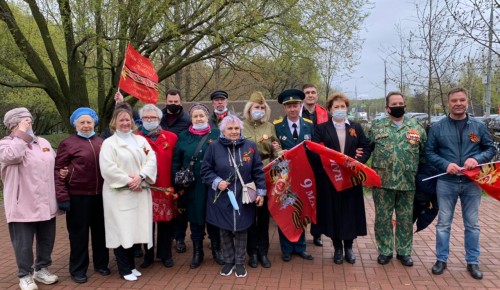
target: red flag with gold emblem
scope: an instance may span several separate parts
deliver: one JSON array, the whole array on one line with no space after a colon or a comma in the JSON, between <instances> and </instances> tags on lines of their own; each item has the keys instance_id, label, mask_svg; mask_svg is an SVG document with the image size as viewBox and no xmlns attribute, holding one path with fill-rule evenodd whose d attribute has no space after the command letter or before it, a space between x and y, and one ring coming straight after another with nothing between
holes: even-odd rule
<instances>
[{"instance_id":1,"label":"red flag with gold emblem","mask_svg":"<svg viewBox=\"0 0 500 290\"><path fill-rule=\"evenodd\" d=\"M268 207L271 214L281 230L288 240L294 242L298 241L307 224L311 222L316 223L316 184L313 171L309 163L303 143L300 144L291 149L286 151L282 156L276 159L265 167L268 202Z\"/></svg>"},{"instance_id":2,"label":"red flag with gold emblem","mask_svg":"<svg viewBox=\"0 0 500 290\"><path fill-rule=\"evenodd\" d=\"M490 163L481 165L471 170L462 170L462 173L477 184L489 195L495 199L500 201L500 161Z\"/></svg>"},{"instance_id":3,"label":"red flag with gold emblem","mask_svg":"<svg viewBox=\"0 0 500 290\"><path fill-rule=\"evenodd\" d=\"M342 153L326 147L320 144L309 141L304 141L308 149L316 153L320 156L323 167L330 180L337 191L339 191L350 188L354 186L362 183L366 186L381 187L381 178L375 171L366 165Z\"/></svg>"},{"instance_id":4,"label":"red flag with gold emblem","mask_svg":"<svg viewBox=\"0 0 500 290\"><path fill-rule=\"evenodd\" d=\"M158 99L158 76L154 67L150 60L142 55L132 47L132 46L129 42L125 55L125 59L120 78L119 89L120 89L133 96L145 103L149 103L156 104Z\"/></svg>"}]
</instances>

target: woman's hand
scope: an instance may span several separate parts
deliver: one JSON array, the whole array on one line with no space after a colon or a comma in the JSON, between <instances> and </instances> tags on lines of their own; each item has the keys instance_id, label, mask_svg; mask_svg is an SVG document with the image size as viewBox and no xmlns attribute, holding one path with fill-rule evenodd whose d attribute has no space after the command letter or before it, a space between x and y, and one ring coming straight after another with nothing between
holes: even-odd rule
<instances>
[{"instance_id":1,"label":"woman's hand","mask_svg":"<svg viewBox=\"0 0 500 290\"><path fill-rule=\"evenodd\" d=\"M67 176L69 172L68 168L66 165L65 167L60 169L59 171L59 175L60 179L65 179Z\"/></svg>"},{"instance_id":2,"label":"woman's hand","mask_svg":"<svg viewBox=\"0 0 500 290\"><path fill-rule=\"evenodd\" d=\"M218 188L221 192L222 191L226 190L230 183L224 180L223 179L220 183L219 181Z\"/></svg>"},{"instance_id":3,"label":"woman's hand","mask_svg":"<svg viewBox=\"0 0 500 290\"><path fill-rule=\"evenodd\" d=\"M255 202L258 207L261 207L264 203L264 196L257 196Z\"/></svg>"},{"instance_id":4,"label":"woman's hand","mask_svg":"<svg viewBox=\"0 0 500 290\"><path fill-rule=\"evenodd\" d=\"M129 181L128 185L130 189L130 190L135 191L141 191L142 189L141 185L142 181L142 179L140 175L129 175L129 176L131 179L131 181Z\"/></svg>"},{"instance_id":5,"label":"woman's hand","mask_svg":"<svg viewBox=\"0 0 500 290\"><path fill-rule=\"evenodd\" d=\"M28 130L32 128L32 122L31 118L27 117L21 120L17 126L17 130L19 130L26 133Z\"/></svg>"},{"instance_id":6,"label":"woman's hand","mask_svg":"<svg viewBox=\"0 0 500 290\"><path fill-rule=\"evenodd\" d=\"M356 151L355 158L362 157L363 153L363 148L357 148Z\"/></svg>"}]
</instances>

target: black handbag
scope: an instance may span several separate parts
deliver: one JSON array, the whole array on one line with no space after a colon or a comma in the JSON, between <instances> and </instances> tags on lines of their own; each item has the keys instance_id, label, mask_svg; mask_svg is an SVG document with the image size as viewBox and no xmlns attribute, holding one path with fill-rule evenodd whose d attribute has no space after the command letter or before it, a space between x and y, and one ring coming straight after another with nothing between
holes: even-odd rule
<instances>
[{"instance_id":1,"label":"black handbag","mask_svg":"<svg viewBox=\"0 0 500 290\"><path fill-rule=\"evenodd\" d=\"M208 137L209 133L202 138L198 144L196 150L195 148L195 153L191 158L191 160L188 167L183 167L178 171L175 174L174 182L176 186L182 187L183 188L187 188L191 186L192 186L195 181L194 171L193 173L194 164L197 160L197 158L200 152L200 150L203 145Z\"/></svg>"}]
</instances>

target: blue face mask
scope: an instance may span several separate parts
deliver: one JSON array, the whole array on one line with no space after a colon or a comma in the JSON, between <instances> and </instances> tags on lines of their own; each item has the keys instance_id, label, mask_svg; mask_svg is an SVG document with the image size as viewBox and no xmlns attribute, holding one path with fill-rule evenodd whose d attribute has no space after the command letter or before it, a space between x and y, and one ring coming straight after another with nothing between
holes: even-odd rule
<instances>
[{"instance_id":1,"label":"blue face mask","mask_svg":"<svg viewBox=\"0 0 500 290\"><path fill-rule=\"evenodd\" d=\"M202 130L207 128L208 126L208 122L204 122L206 123L199 123L193 124L193 129L196 130Z\"/></svg>"},{"instance_id":2,"label":"blue face mask","mask_svg":"<svg viewBox=\"0 0 500 290\"><path fill-rule=\"evenodd\" d=\"M84 133L78 131L77 134L77 135L82 137L88 139L95 135L95 131L92 131L92 132L88 134L84 134Z\"/></svg>"},{"instance_id":3,"label":"blue face mask","mask_svg":"<svg viewBox=\"0 0 500 290\"><path fill-rule=\"evenodd\" d=\"M265 112L266 111L262 110L255 109L251 111L251 115L253 120L259 120L263 118L265 114Z\"/></svg>"},{"instance_id":4,"label":"blue face mask","mask_svg":"<svg viewBox=\"0 0 500 290\"><path fill-rule=\"evenodd\" d=\"M159 126L159 122L158 121L146 122L148 121L144 121L143 120L142 125L146 130L151 131L155 129Z\"/></svg>"},{"instance_id":5,"label":"blue face mask","mask_svg":"<svg viewBox=\"0 0 500 290\"><path fill-rule=\"evenodd\" d=\"M343 110L337 109L339 110L334 110L332 114L332 116L334 119L341 120L345 119L347 116L347 110Z\"/></svg>"}]
</instances>

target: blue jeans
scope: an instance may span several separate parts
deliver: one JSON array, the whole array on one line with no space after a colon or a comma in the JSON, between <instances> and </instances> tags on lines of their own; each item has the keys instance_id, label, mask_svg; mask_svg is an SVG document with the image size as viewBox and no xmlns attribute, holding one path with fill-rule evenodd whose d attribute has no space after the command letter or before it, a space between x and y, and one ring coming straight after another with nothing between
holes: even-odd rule
<instances>
[{"instance_id":1,"label":"blue jeans","mask_svg":"<svg viewBox=\"0 0 500 290\"><path fill-rule=\"evenodd\" d=\"M449 250L450 232L456 204L459 196L461 202L463 221L465 229L465 240L464 245L466 254L465 259L468 264L479 264L478 258L480 254L479 237L480 232L478 220L479 209L481 198L481 188L472 182L462 183L464 182L454 182L437 180L437 199L439 208L438 221L436 228L436 255L438 261L446 262L449 255Z\"/></svg>"}]
</instances>

